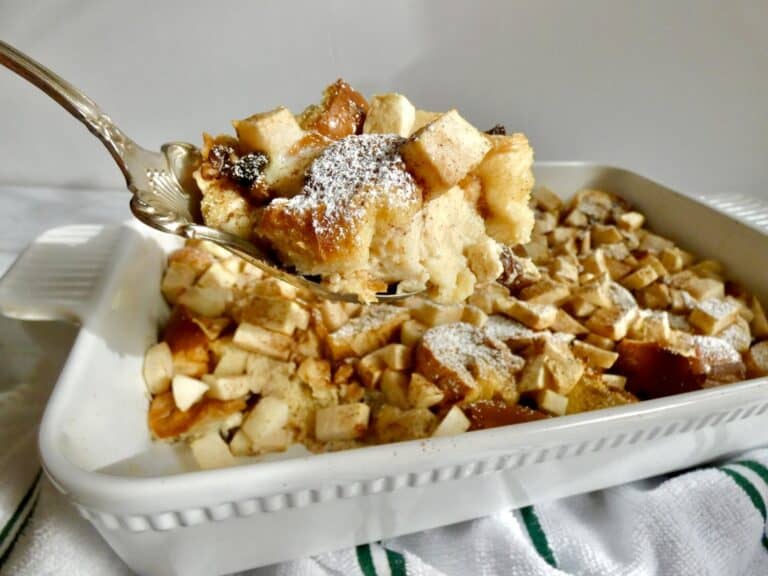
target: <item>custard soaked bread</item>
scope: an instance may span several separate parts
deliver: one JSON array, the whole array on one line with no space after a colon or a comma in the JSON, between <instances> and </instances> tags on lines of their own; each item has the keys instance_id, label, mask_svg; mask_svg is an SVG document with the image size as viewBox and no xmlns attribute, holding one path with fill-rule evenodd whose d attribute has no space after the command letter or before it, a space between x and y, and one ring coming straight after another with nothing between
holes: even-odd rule
<instances>
[{"instance_id":1,"label":"custard soaked bread","mask_svg":"<svg viewBox=\"0 0 768 576\"><path fill-rule=\"evenodd\" d=\"M143 375L150 395L149 426L156 439L186 441L202 468L233 465L236 457L281 451L298 442L316 452L451 434L610 407L768 374L768 320L759 300L727 279L719 262L701 259L644 228L644 217L614 195L598 190L583 190L567 205L547 189L537 189L531 200L536 222L530 242L513 249L503 248L500 255L502 270L497 281L477 286L466 303L444 305L425 298L410 298L395 305L362 305L325 301L270 277L212 244L193 242L170 256L161 290L174 309L159 341L146 352ZM432 202L456 202L454 188L447 189Z\"/></svg>"},{"instance_id":2,"label":"custard soaked bread","mask_svg":"<svg viewBox=\"0 0 768 576\"><path fill-rule=\"evenodd\" d=\"M237 137L204 135L203 163L194 176L203 194L202 213L207 225L271 245L286 264L293 265L302 274L319 275L331 290L358 293L365 301L394 284L402 292L427 290L430 297L442 303L461 302L479 285L493 281L502 273L501 248L527 242L533 226L533 214L528 204L532 183L533 152L524 135L484 134L452 110L442 114L420 111L401 94L374 95L369 101L340 80L326 89L323 100L296 117L284 107L234 122Z\"/></svg>"}]
</instances>

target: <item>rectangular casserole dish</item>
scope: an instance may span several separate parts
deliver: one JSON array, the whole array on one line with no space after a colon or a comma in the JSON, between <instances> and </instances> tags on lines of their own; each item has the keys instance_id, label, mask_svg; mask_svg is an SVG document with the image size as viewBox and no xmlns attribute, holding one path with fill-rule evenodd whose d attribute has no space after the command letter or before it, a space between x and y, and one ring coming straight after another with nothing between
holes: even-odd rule
<instances>
[{"instance_id":1,"label":"rectangular casserole dish","mask_svg":"<svg viewBox=\"0 0 768 576\"><path fill-rule=\"evenodd\" d=\"M392 444L314 456L297 449L282 455L244 461L240 467L198 472L185 447L152 443L146 424L147 398L141 376L143 353L154 340L167 310L159 289L165 254L182 243L179 239L160 235L134 222L119 227L75 226L49 231L32 244L0 282L0 310L7 315L27 319L67 319L80 321L81 329L47 407L40 430L39 443L46 474L135 572L146 574L222 574L439 526L545 500L593 490L699 464L768 442L768 377L599 411L442 438ZM737 197L710 201L721 211L624 170L581 163L537 164L536 180L566 198L584 186L618 193L647 215L650 228L700 255L724 261L730 277L742 283L764 302L768 301L768 211Z\"/></svg>"}]
</instances>

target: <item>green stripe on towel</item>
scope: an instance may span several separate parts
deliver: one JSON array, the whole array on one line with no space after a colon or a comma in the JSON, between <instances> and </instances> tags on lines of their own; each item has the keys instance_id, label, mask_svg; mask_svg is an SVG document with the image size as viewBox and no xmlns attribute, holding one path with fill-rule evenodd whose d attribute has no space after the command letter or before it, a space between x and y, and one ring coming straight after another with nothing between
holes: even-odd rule
<instances>
[{"instance_id":1,"label":"green stripe on towel","mask_svg":"<svg viewBox=\"0 0 768 576\"><path fill-rule=\"evenodd\" d=\"M28 502L34 493L42 474L42 470L39 470L35 476L32 484L23 497L13 514L0 533L0 548L2 547L8 535L12 532L13 528L19 520Z\"/></svg>"},{"instance_id":2,"label":"green stripe on towel","mask_svg":"<svg viewBox=\"0 0 768 576\"><path fill-rule=\"evenodd\" d=\"M766 521L767 514L765 502L757 489L746 477L739 473L728 468L720 467L719 469L731 478L745 493L752 502L755 507L761 515L764 522ZM763 531L761 542L764 548L768 551L768 539Z\"/></svg>"},{"instance_id":3,"label":"green stripe on towel","mask_svg":"<svg viewBox=\"0 0 768 576\"><path fill-rule=\"evenodd\" d=\"M756 461L752 460L744 460L735 462L733 464L739 465L749 469L759 476L768 486L768 468L762 464Z\"/></svg>"},{"instance_id":4,"label":"green stripe on towel","mask_svg":"<svg viewBox=\"0 0 768 576\"><path fill-rule=\"evenodd\" d=\"M553 552L550 547L548 540L534 509L532 505L520 509L520 513L524 522L527 531L535 548L541 557L552 567L557 568L557 563Z\"/></svg>"},{"instance_id":5,"label":"green stripe on towel","mask_svg":"<svg viewBox=\"0 0 768 576\"><path fill-rule=\"evenodd\" d=\"M364 576L377 576L369 543L362 545L357 545L356 550L357 558L359 566Z\"/></svg>"},{"instance_id":6,"label":"green stripe on towel","mask_svg":"<svg viewBox=\"0 0 768 576\"><path fill-rule=\"evenodd\" d=\"M406 576L407 572L406 567L406 562L404 557L401 553L385 548L387 558L391 574L391 576Z\"/></svg>"}]
</instances>

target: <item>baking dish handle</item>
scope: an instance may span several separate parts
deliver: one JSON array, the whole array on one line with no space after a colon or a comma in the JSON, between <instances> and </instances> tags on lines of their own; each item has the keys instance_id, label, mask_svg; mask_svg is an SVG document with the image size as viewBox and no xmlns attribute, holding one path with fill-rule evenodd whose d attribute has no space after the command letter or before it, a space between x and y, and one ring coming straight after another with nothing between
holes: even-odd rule
<instances>
[{"instance_id":1,"label":"baking dish handle","mask_svg":"<svg viewBox=\"0 0 768 576\"><path fill-rule=\"evenodd\" d=\"M56 228L43 233L22 252L0 280L0 313L8 317L25 320L58 320L82 322L98 297L105 271L119 235L119 226L79 225Z\"/></svg>"}]
</instances>

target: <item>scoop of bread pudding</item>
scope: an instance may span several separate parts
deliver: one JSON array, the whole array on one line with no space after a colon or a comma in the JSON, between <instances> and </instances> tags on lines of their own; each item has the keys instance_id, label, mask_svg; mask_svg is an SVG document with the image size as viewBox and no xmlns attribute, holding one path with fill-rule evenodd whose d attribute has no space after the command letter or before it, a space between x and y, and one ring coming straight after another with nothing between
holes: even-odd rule
<instances>
[{"instance_id":1,"label":"scoop of bread pudding","mask_svg":"<svg viewBox=\"0 0 768 576\"><path fill-rule=\"evenodd\" d=\"M341 79L326 89L322 103L311 106L297 117L284 107L234 122L237 136L204 137L203 162L195 177L203 195L201 208L206 224L246 238L267 241L284 261L304 275L319 275L332 290L359 294L363 300L374 300L376 293L393 284L402 292L426 290L428 295L441 303L460 302L468 297L477 285L493 281L503 273L502 248L528 242L535 219L528 203L533 183L533 152L524 134L481 133L454 110L441 114L418 110L401 94L374 95L369 102Z\"/></svg>"}]
</instances>

